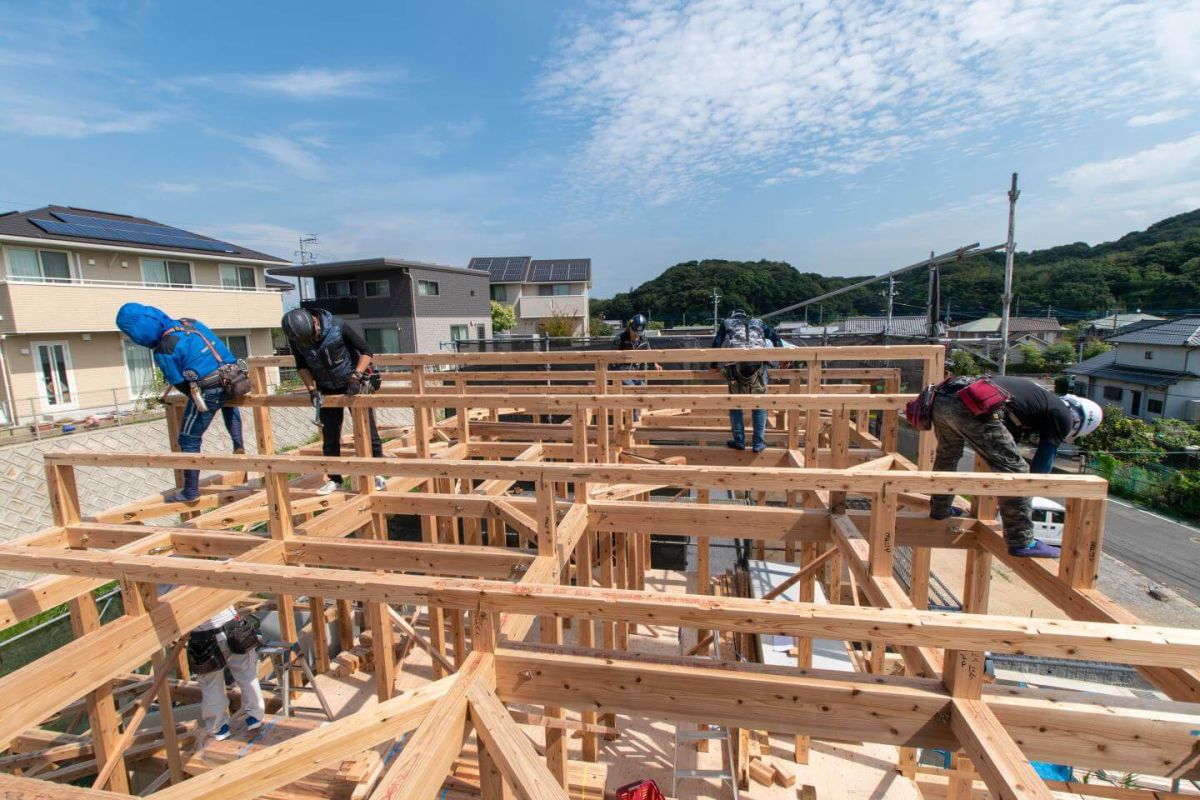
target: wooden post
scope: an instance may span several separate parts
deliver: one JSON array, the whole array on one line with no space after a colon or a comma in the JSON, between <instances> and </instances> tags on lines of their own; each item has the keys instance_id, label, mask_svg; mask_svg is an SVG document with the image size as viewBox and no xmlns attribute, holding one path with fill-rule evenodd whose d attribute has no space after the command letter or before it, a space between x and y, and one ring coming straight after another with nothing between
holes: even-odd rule
<instances>
[{"instance_id":1,"label":"wooden post","mask_svg":"<svg viewBox=\"0 0 1200 800\"><path fill-rule=\"evenodd\" d=\"M1070 587L1076 589L1095 589L1099 568L1107 501L1102 499L1084 499L1068 498L1065 505L1066 510L1058 577Z\"/></svg>"},{"instance_id":2,"label":"wooden post","mask_svg":"<svg viewBox=\"0 0 1200 800\"><path fill-rule=\"evenodd\" d=\"M86 695L86 704L97 764L104 764L116 755L118 762L108 782L114 792L130 792L127 769L123 756L116 751L121 719L116 709L110 680ZM45 468L47 488L54 524L61 527L78 523L82 518L73 465L48 464ZM100 629L101 623L94 595L89 591L72 599L69 604L71 629L76 639L81 638Z\"/></svg>"},{"instance_id":3,"label":"wooden post","mask_svg":"<svg viewBox=\"0 0 1200 800\"><path fill-rule=\"evenodd\" d=\"M327 673L330 668L328 633L325 612L325 602L323 598L318 596L309 596L309 607L311 622L313 647L316 660L315 670L320 673Z\"/></svg>"},{"instance_id":4,"label":"wooden post","mask_svg":"<svg viewBox=\"0 0 1200 800\"><path fill-rule=\"evenodd\" d=\"M294 538L294 526L290 498L290 489L288 481L288 474L269 467L264 474L264 485L268 508L268 529L272 539L279 541L284 541ZM276 594L276 604L279 622L280 638L285 642L298 642L299 638L296 621L293 595ZM302 672L298 667L291 670L292 686L299 686L304 679Z\"/></svg>"},{"instance_id":5,"label":"wooden post","mask_svg":"<svg viewBox=\"0 0 1200 800\"><path fill-rule=\"evenodd\" d=\"M612 450L609 412L607 408L602 407L597 410L597 438L598 460L603 463L611 463L614 459ZM595 390L598 395L608 395L608 383L607 364L601 361L596 364L595 371Z\"/></svg>"},{"instance_id":6,"label":"wooden post","mask_svg":"<svg viewBox=\"0 0 1200 800\"><path fill-rule=\"evenodd\" d=\"M269 407L256 405L252 410L255 427L256 448L259 455L275 455L275 447ZM268 395L267 367L263 366L251 367L250 374L252 390L255 395Z\"/></svg>"},{"instance_id":7,"label":"wooden post","mask_svg":"<svg viewBox=\"0 0 1200 800\"><path fill-rule=\"evenodd\" d=\"M899 411L882 411L880 436L882 450L886 453L897 453L898 447ZM896 394L900 392L900 377L897 370L884 379L884 393Z\"/></svg>"},{"instance_id":8,"label":"wooden post","mask_svg":"<svg viewBox=\"0 0 1200 800\"><path fill-rule=\"evenodd\" d=\"M892 577L896 522L898 507L896 494L888 484L883 484L878 492L873 495L871 508L869 538L870 550L870 574L875 577L888 578Z\"/></svg>"},{"instance_id":9,"label":"wooden post","mask_svg":"<svg viewBox=\"0 0 1200 800\"><path fill-rule=\"evenodd\" d=\"M557 516L552 482L542 479L537 482L538 524L537 548L539 557L555 558L554 583L562 582L557 539ZM562 728L549 728L545 730L546 742L546 758L548 767L563 788L567 789L568 746L567 731ZM561 645L563 634L561 618L548 614L540 616L541 641L546 644ZM561 708L545 706L544 715L549 719L562 719L566 716Z\"/></svg>"},{"instance_id":10,"label":"wooden post","mask_svg":"<svg viewBox=\"0 0 1200 800\"><path fill-rule=\"evenodd\" d=\"M806 425L804 451L805 455L805 467L818 467L819 436L820 430L820 409L813 407L806 412ZM816 350L811 356L807 366L807 392L811 394L821 393L822 369L821 350Z\"/></svg>"},{"instance_id":11,"label":"wooden post","mask_svg":"<svg viewBox=\"0 0 1200 800\"><path fill-rule=\"evenodd\" d=\"M182 761L169 682L163 682L158 691L158 711L164 742L164 748L168 764L169 781L172 785L183 781L185 777L182 767ZM138 615L147 613L158 606L157 585L150 583L136 583L133 591L126 593L127 600L126 607L127 613ZM159 651L152 657L151 666L156 674L173 666L168 661L165 652ZM136 593L136 600L132 597Z\"/></svg>"}]
</instances>

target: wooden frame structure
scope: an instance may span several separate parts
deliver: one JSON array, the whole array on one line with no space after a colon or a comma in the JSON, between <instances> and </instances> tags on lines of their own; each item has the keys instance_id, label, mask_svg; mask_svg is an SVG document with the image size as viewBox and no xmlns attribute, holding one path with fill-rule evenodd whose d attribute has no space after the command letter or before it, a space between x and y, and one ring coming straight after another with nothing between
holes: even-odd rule
<instances>
[{"instance_id":1,"label":"wooden frame structure","mask_svg":"<svg viewBox=\"0 0 1200 800\"><path fill-rule=\"evenodd\" d=\"M806 760L809 738L896 745L903 774L917 776L913 747L961 751L947 791L968 798L975 778L996 798L1051 798L1029 759L1177 778L1200 778L1200 632L1144 625L1096 590L1107 486L1098 477L932 473L933 434L922 433L916 464L897 452L898 414L906 400L895 363L915 362L928 382L942 373L942 348L910 346L790 349L776 389L761 398L729 397L707 366L712 350L642 352L635 359L683 366L663 372L617 369L635 362L633 353L535 353L380 357L393 371L378 395L326 400L352 409L354 456L324 457L307 448L275 455L269 409L308 404L305 396L268 394L267 370L279 360L253 360L257 455L55 452L45 455L54 526L0 547L0 567L50 575L0 598L0 625L7 626L68 602L75 641L0 680L1 787L7 798L113 798L139 788L165 800L260 798L357 753L409 736L372 788L370 798L435 798L471 730L477 734L483 798L566 798L569 756L593 762L621 714L795 734L797 761ZM256 594L274 597L284 639L297 639L296 606L306 603L316 619L339 617L342 647L369 630L378 704L204 773L185 777L182 753L196 732L173 722L171 672L182 636L221 608ZM991 651L1133 664L1167 699L1132 700L1097 694L987 685L982 660ZM802 563L799 603L711 595L709 541L736 536L779 547ZM631 631L642 625L795 637L797 664L785 668L693 657L652 657L628 649ZM135 468L210 472L200 502L174 505L157 496L85 517L76 488L76 470ZM1068 498L1061 562L1010 558L995 519L996 497L1046 495ZM697 594L667 595L644 591L650 533L687 537L697 543ZM999 559L1067 615L1068 621L988 615L992 560ZM930 550L943 546L967 551L964 614L927 612ZM724 413L745 403L771 410L770 450L738 454L721 446ZM396 695L396 636L407 637L431 651L435 680L417 690ZM861 674L811 669L814 638L861 643ZM386 459L370 459L365 422L368 408L410 408L411 424L386 429ZM110 580L120 580L127 613L101 626L90 591ZM970 496L970 513L947 522L928 519L929 493ZM508 704L540 705L545 755L535 750ZM402 513L420 518L422 542L388 541L387 518ZM86 737L56 734L46 726L74 704L90 723ZM913 575L908 592L893 577L894 549L913 548ZM316 495L322 472L351 476L354 491ZM310 629L320 670L329 669L331 647L322 624ZM395 611L400 604L424 609L428 641ZM163 771L149 788L129 781L147 760ZM714 491L746 494L756 506L709 503ZM695 503L652 502L663 491L694 493ZM139 732L146 709L156 702L161 727ZM885 672L888 646L899 656L905 676ZM781 357L770 350L737 354L746 362ZM529 369L476 373L463 368L500 365ZM818 580L834 604L812 603ZM89 790L54 782L82 778L94 782ZM115 700L139 690L132 712ZM179 524L146 526L177 514ZM1130 790L1121 798L1163 797ZM129 674L150 664L140 683ZM158 598L154 585L177 587Z\"/></svg>"}]
</instances>

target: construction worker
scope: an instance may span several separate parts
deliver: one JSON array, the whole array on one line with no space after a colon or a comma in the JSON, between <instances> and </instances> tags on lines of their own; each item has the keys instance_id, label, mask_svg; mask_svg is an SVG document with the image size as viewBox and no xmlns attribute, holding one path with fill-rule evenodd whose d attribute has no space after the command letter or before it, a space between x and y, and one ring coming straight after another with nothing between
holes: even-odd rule
<instances>
[{"instance_id":1,"label":"construction worker","mask_svg":"<svg viewBox=\"0 0 1200 800\"><path fill-rule=\"evenodd\" d=\"M615 339L614 343L617 349L622 351L635 350L650 350L650 345L644 334L648 321L646 315L638 313L633 316L622 331ZM615 371L627 371L644 370L651 366L654 370L662 371L662 366L657 363L650 365L643 363L623 363L614 366ZM646 380L642 378L622 379L622 386L641 386L646 385ZM633 419L636 423L640 417L640 411L636 408L633 413Z\"/></svg>"},{"instance_id":2,"label":"construction worker","mask_svg":"<svg viewBox=\"0 0 1200 800\"><path fill-rule=\"evenodd\" d=\"M189 398L185 407L177 442L182 452L200 453L203 436L219 409L232 411L225 419L235 446L244 452L241 440L241 420L235 409L224 409L224 404L229 398L228 387L220 373L222 365L237 365L237 359L217 336L201 322L187 318L173 319L156 307L130 302L121 306L116 317L116 325L135 343L153 349L155 362L167 382ZM193 502L199 498L199 470L185 470L183 487L164 498L169 502Z\"/></svg>"},{"instance_id":3,"label":"construction worker","mask_svg":"<svg viewBox=\"0 0 1200 800\"><path fill-rule=\"evenodd\" d=\"M987 462L993 472L1029 473L1031 469L1019 452L1017 441L1024 435L1037 434L1038 446L1032 463L1032 472L1042 474L1051 473L1059 446L1094 431L1102 421L1103 411L1094 401L1072 395L1058 396L1030 379L1014 377L990 377L986 379L960 377L950 379L937 388L933 399L932 422L938 444L934 465L936 471L955 471L966 443ZM1025 497L1000 498L999 509L1008 550L1012 556L1054 558L1059 556L1061 548L1041 542L1033 536L1030 498ZM931 498L930 516L934 519L945 519L955 513L950 495L936 495ZM975 401L976 396L985 398L982 404Z\"/></svg>"},{"instance_id":4,"label":"construction worker","mask_svg":"<svg viewBox=\"0 0 1200 800\"><path fill-rule=\"evenodd\" d=\"M729 348L742 349L786 346L775 330L758 319L749 317L743 310L736 310L717 327L712 346L716 348ZM768 381L768 366L766 362L729 362L722 365L714 364L713 369L723 368L730 394L767 394ZM745 450L744 409L732 409L729 413L732 437L726 445L734 450ZM756 454L765 450L765 431L767 414L765 409L752 409L752 449Z\"/></svg>"},{"instance_id":5,"label":"construction worker","mask_svg":"<svg viewBox=\"0 0 1200 800\"><path fill-rule=\"evenodd\" d=\"M225 672L227 667L241 691L241 706L245 714L245 725L247 732L261 728L265 712L265 704L258 676L257 634L247 621L230 606L199 626L188 635L187 652L189 666L201 686L201 712L208 735L217 740L224 740L230 736L229 704L226 691Z\"/></svg>"},{"instance_id":6,"label":"construction worker","mask_svg":"<svg viewBox=\"0 0 1200 800\"><path fill-rule=\"evenodd\" d=\"M322 451L325 456L341 456L341 435L345 409L341 407L324 407L319 400L324 395L352 395L369 392L371 387L369 369L374 355L360 334L323 308L313 312L299 307L288 312L281 319L281 327L288 340L298 373L308 391L314 406L319 409L319 418L322 429ZM372 456L383 458L382 445L374 412L372 408L368 412ZM343 476L334 474L317 490L318 494L329 494L339 488ZM377 488L386 488L383 478L375 477Z\"/></svg>"}]
</instances>

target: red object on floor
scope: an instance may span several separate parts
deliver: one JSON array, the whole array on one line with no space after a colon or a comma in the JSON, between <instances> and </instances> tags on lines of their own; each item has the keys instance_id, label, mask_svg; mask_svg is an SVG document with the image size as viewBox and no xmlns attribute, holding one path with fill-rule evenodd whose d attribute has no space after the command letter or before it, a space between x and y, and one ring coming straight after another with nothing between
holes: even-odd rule
<instances>
[{"instance_id":1,"label":"red object on floor","mask_svg":"<svg viewBox=\"0 0 1200 800\"><path fill-rule=\"evenodd\" d=\"M615 796L616 800L665 800L664 796L654 780L644 780L618 788Z\"/></svg>"}]
</instances>

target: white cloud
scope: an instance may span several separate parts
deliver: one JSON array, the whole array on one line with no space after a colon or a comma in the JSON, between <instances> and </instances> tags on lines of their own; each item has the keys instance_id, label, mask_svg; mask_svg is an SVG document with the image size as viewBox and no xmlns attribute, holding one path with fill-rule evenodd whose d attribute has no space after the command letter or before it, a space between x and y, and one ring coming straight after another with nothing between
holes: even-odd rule
<instances>
[{"instance_id":1,"label":"white cloud","mask_svg":"<svg viewBox=\"0 0 1200 800\"><path fill-rule=\"evenodd\" d=\"M275 134L259 134L241 140L244 145L264 155L305 178L318 178L324 175L325 169L320 157L309 148L314 144L310 141L304 143Z\"/></svg>"},{"instance_id":2,"label":"white cloud","mask_svg":"<svg viewBox=\"0 0 1200 800\"><path fill-rule=\"evenodd\" d=\"M91 113L81 110L68 114L44 110L36 106L6 105L0 113L0 129L27 136L68 139L77 139L106 134L141 133L157 128L169 119L169 115L163 112L144 111L134 112L120 112L116 111Z\"/></svg>"},{"instance_id":3,"label":"white cloud","mask_svg":"<svg viewBox=\"0 0 1200 800\"><path fill-rule=\"evenodd\" d=\"M401 79L404 74L397 70L382 70L304 68L282 73L217 75L196 76L183 79L180 84L232 91L243 91L281 95L293 100L307 101L341 97L355 97L368 96L381 85Z\"/></svg>"},{"instance_id":4,"label":"white cloud","mask_svg":"<svg viewBox=\"0 0 1200 800\"><path fill-rule=\"evenodd\" d=\"M1180 119L1191 113L1183 109L1165 109L1161 111L1145 114L1136 115L1130 118L1127 123L1131 127L1143 127L1166 123Z\"/></svg>"},{"instance_id":5,"label":"white cloud","mask_svg":"<svg viewBox=\"0 0 1200 800\"><path fill-rule=\"evenodd\" d=\"M1112 188L1132 186L1159 186L1174 183L1187 176L1200 177L1200 134L1185 139L1161 144L1124 157L1082 164L1055 178L1054 183L1074 192L1094 192Z\"/></svg>"},{"instance_id":6,"label":"white cloud","mask_svg":"<svg viewBox=\"0 0 1200 800\"><path fill-rule=\"evenodd\" d=\"M197 184L192 183L165 181L155 181L144 184L146 188L157 192L169 194L186 194L195 192L200 188Z\"/></svg>"},{"instance_id":7,"label":"white cloud","mask_svg":"<svg viewBox=\"0 0 1200 800\"><path fill-rule=\"evenodd\" d=\"M1163 106L1182 97L1180 74L1189 74L1198 49L1163 27L1165 19L1184 29L1196 16L1194 0L883 0L866 4L817 0L687 0L669 5L629 0L604 18L581 23L563 42L541 77L535 96L548 113L581 125L581 143L573 161L577 180L592 187L608 187L635 199L661 202L704 191L720 177L736 172L770 184L822 175L851 175L920 150L955 148L967 136L993 132L1005 124L1025 123L1052 140L1077 119Z\"/></svg>"}]
</instances>

